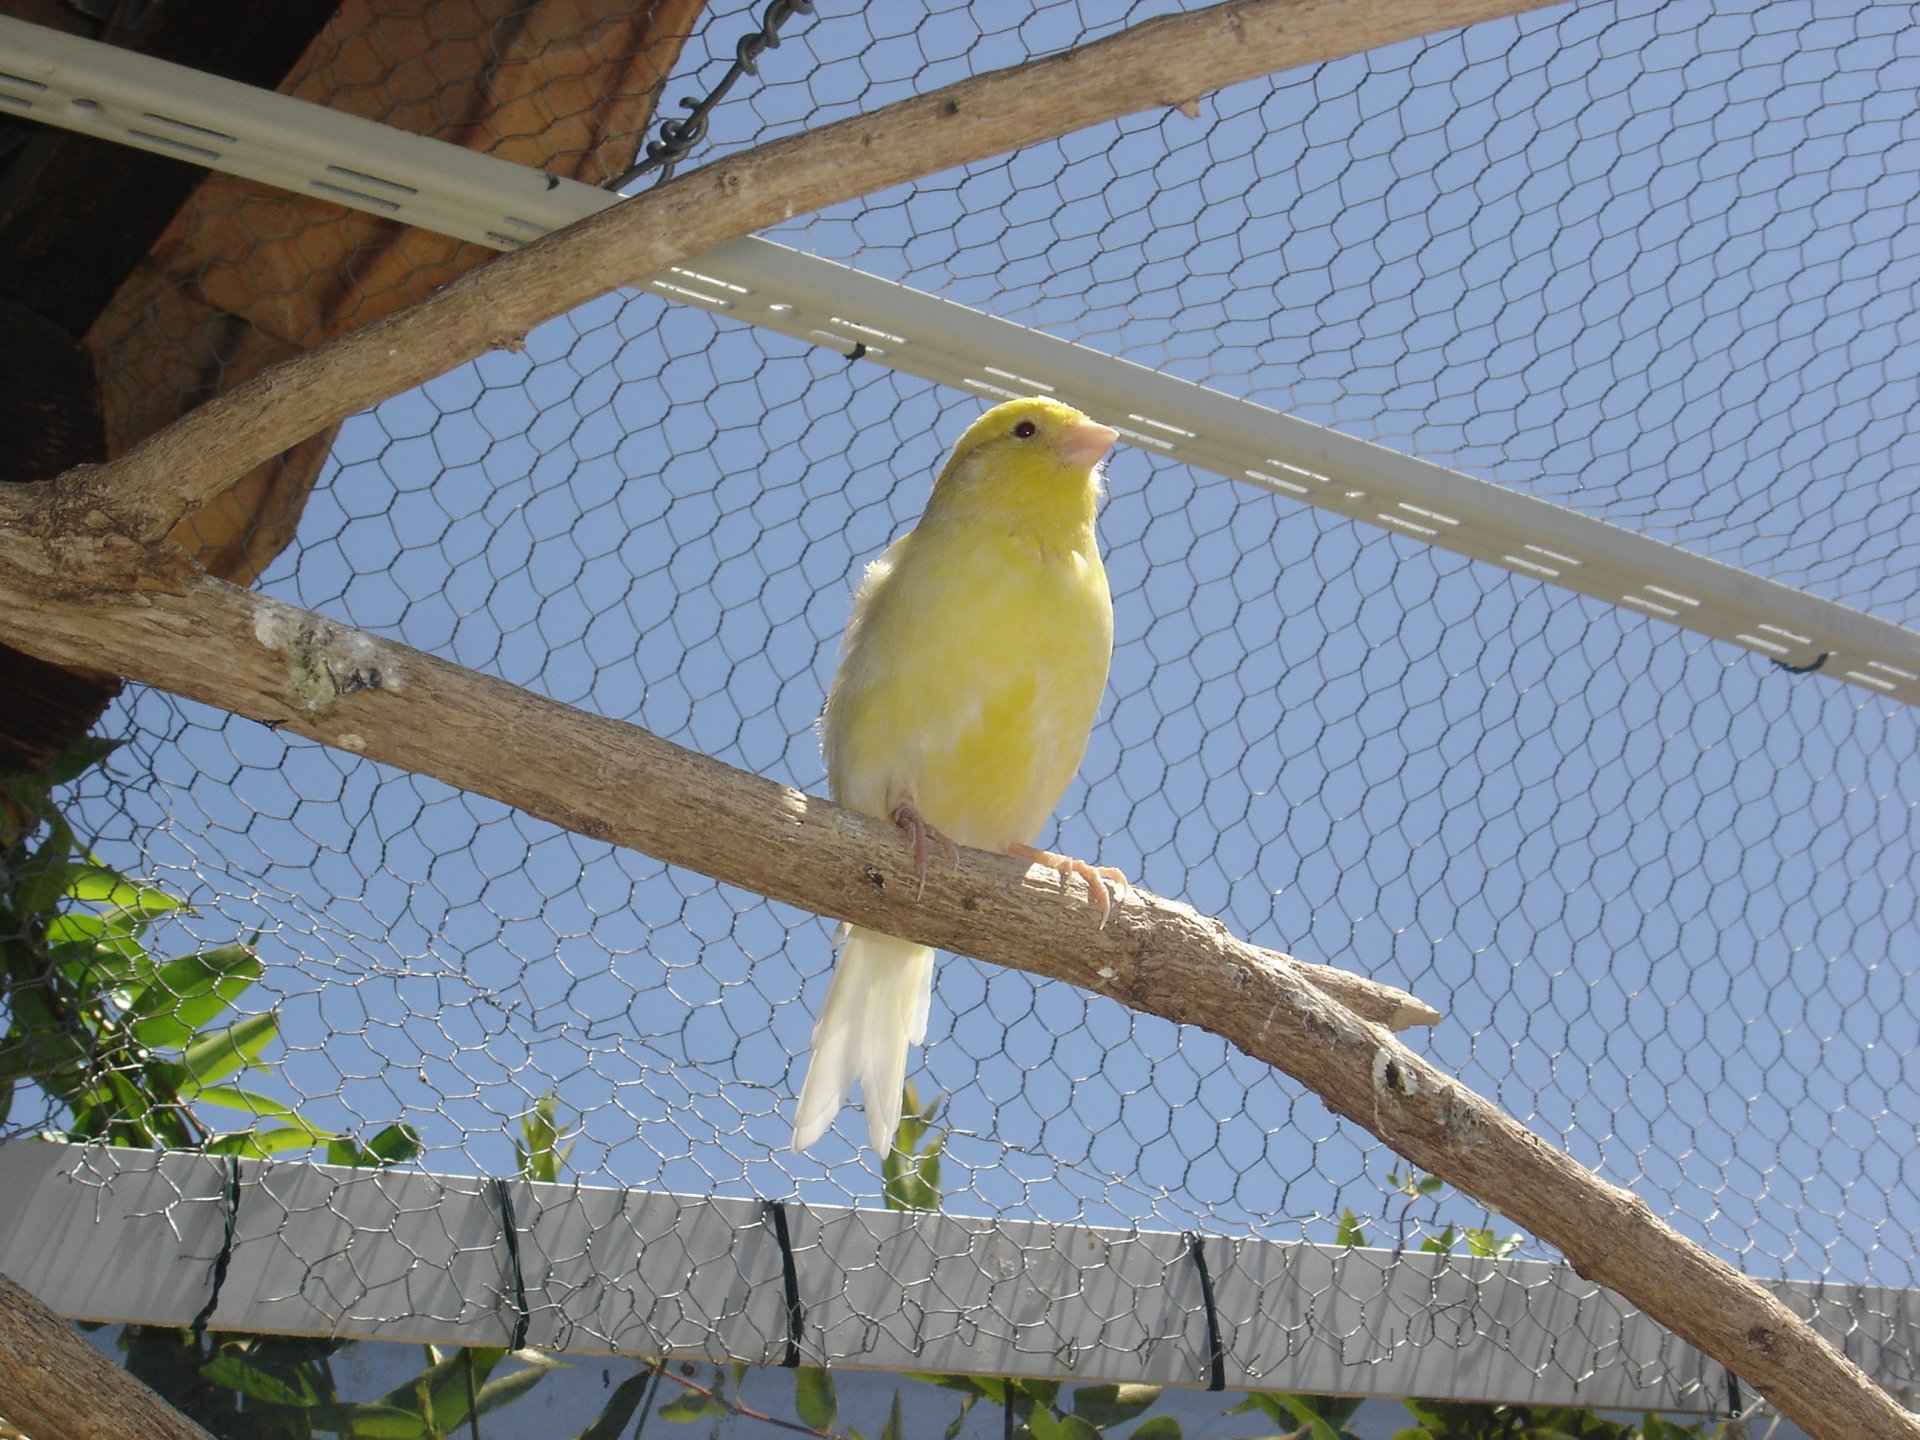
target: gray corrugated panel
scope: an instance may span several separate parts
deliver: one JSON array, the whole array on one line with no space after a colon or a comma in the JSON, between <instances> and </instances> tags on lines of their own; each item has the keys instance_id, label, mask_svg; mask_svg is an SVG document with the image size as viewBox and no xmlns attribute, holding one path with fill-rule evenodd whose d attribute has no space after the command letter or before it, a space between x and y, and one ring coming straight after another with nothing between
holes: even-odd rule
<instances>
[{"instance_id":1,"label":"gray corrugated panel","mask_svg":"<svg viewBox=\"0 0 1920 1440\"><path fill-rule=\"evenodd\" d=\"M247 1163L229 1274L211 1323L234 1328L331 1333L425 1340L437 1333L471 1334L494 1344L512 1331L497 1290L506 1255L498 1211L483 1198L481 1181L323 1167Z\"/></svg>"},{"instance_id":2,"label":"gray corrugated panel","mask_svg":"<svg viewBox=\"0 0 1920 1440\"><path fill-rule=\"evenodd\" d=\"M1206 1243L1227 1387L1577 1404L1613 1408L1703 1409L1725 1403L1723 1372L1613 1295L1555 1264L1214 1238ZM863 1368L1202 1385L1210 1379L1208 1319L1199 1272L1180 1234L790 1204L787 1211L803 1325L797 1340L804 1360ZM447 1343L503 1343L518 1314L496 1190L473 1178L246 1161L231 1265L211 1322L217 1328ZM510 1181L533 1346L558 1350L778 1363L788 1343L783 1254L761 1202ZM72 1318L185 1325L205 1305L224 1229L226 1160L15 1139L0 1144L0 1268ZM1885 1385L1912 1382L1920 1297L1910 1292L1826 1291L1816 1313L1812 1287L1781 1286Z\"/></svg>"},{"instance_id":3,"label":"gray corrugated panel","mask_svg":"<svg viewBox=\"0 0 1920 1440\"><path fill-rule=\"evenodd\" d=\"M187 1154L164 1155L18 1139L0 1142L0 1270L61 1313L77 1319L192 1319L209 1298L213 1263L221 1247L227 1172L223 1162Z\"/></svg>"},{"instance_id":4,"label":"gray corrugated panel","mask_svg":"<svg viewBox=\"0 0 1920 1440\"><path fill-rule=\"evenodd\" d=\"M1205 1380L1206 1331L1197 1278L1178 1263L1185 1249L1181 1236L840 1208L809 1207L795 1217L793 1239L809 1327L825 1355L842 1363L892 1370L962 1368L971 1372L1191 1385ZM930 1355L966 1358L932 1363Z\"/></svg>"},{"instance_id":5,"label":"gray corrugated panel","mask_svg":"<svg viewBox=\"0 0 1920 1440\"><path fill-rule=\"evenodd\" d=\"M992 399L1044 391L1060 394L1120 429L1134 446L1190 464L1738 646L1760 659L1798 666L1820 662L1822 675L1907 704L1920 705L1920 634L1606 522L750 236L639 283L658 294ZM513 248L619 201L607 191L157 60L0 17L0 104L49 123L181 157L181 135L193 140L194 161L498 248Z\"/></svg>"},{"instance_id":6,"label":"gray corrugated panel","mask_svg":"<svg viewBox=\"0 0 1920 1440\"><path fill-rule=\"evenodd\" d=\"M715 1359L777 1364L786 1351L786 1307L779 1247L759 1201L686 1197L661 1193L516 1182L511 1185L522 1235L521 1246L531 1319L530 1343L547 1348L637 1354L673 1353Z\"/></svg>"},{"instance_id":7,"label":"gray corrugated panel","mask_svg":"<svg viewBox=\"0 0 1920 1440\"><path fill-rule=\"evenodd\" d=\"M1541 1401L1612 1408L1711 1409L1725 1402L1724 1371L1611 1292L1559 1265L1542 1262L1212 1239L1207 1244L1227 1351L1239 1368L1229 1383L1264 1389L1314 1388L1297 1380L1303 1374L1337 1392L1358 1393L1350 1377L1357 1372L1392 1375L1383 1392L1439 1399Z\"/></svg>"}]
</instances>

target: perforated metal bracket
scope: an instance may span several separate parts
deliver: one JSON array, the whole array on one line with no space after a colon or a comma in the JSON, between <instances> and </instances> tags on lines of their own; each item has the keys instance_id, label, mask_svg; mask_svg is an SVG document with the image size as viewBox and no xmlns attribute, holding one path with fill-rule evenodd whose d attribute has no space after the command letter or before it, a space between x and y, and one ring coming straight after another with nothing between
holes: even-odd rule
<instances>
[{"instance_id":1,"label":"perforated metal bracket","mask_svg":"<svg viewBox=\"0 0 1920 1440\"><path fill-rule=\"evenodd\" d=\"M419 137L335 110L8 17L0 17L0 111L258 181L497 249L514 249L620 198L452 144ZM588 207L576 193L555 203L565 186L600 199Z\"/></svg>"},{"instance_id":2,"label":"perforated metal bracket","mask_svg":"<svg viewBox=\"0 0 1920 1440\"><path fill-rule=\"evenodd\" d=\"M1920 707L1920 633L1571 510L757 238L747 237L639 282L641 289L994 400L1032 392L1060 395L1118 429L1137 447L1732 644L1782 667L1847 682L1876 695ZM0 18L0 106L31 118L180 158L500 249L516 248L618 202L612 193L300 101L10 19Z\"/></svg>"}]
</instances>

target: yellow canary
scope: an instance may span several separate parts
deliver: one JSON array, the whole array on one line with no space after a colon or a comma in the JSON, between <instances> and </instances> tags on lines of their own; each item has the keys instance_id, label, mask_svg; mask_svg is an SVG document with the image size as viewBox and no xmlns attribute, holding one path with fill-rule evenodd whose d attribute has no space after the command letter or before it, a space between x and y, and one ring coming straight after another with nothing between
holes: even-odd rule
<instances>
[{"instance_id":1,"label":"yellow canary","mask_svg":"<svg viewBox=\"0 0 1920 1440\"><path fill-rule=\"evenodd\" d=\"M1100 464L1118 434L1059 401L1035 398L999 404L965 430L937 479L920 523L869 566L860 585L821 725L831 792L840 804L899 824L912 844L916 873L924 880L929 842L998 850L1082 876L1104 921L1111 885L1125 893L1120 874L1031 848L1080 764L1106 682L1112 647L1112 608L1095 534ZM873 1150L888 1154L898 1124L908 1045L925 1041L934 954L930 948L857 927L843 927L843 948L813 1035L813 1055L797 1106L793 1147L801 1151L826 1132L858 1079Z\"/></svg>"}]
</instances>

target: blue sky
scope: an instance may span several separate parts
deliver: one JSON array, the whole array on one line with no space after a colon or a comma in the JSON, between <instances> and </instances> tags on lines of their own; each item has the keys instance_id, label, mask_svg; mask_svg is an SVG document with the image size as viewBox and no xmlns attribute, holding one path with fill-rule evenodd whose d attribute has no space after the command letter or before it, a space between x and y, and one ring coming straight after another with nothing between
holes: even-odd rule
<instances>
[{"instance_id":1,"label":"blue sky","mask_svg":"<svg viewBox=\"0 0 1920 1440\"><path fill-rule=\"evenodd\" d=\"M1749 1271L1915 1285L1915 820L1920 774L1913 712L1617 610L1126 449L1101 522L1117 609L1112 692L1054 838L1271 946L1406 985L1449 1016L1414 1045ZM793 222L773 238L1548 498L1909 625L1918 621L1914 508L1919 35L1906 9L1626 3L1548 10L1220 92L1197 119L1156 111ZM829 963L828 923L400 774L165 698L137 694L115 712L135 790L91 807L110 844L192 889L206 937L260 926L292 1046L283 1081L341 1126L420 1125L434 1170L509 1172L511 1118L551 1086L585 1126L574 1160L587 1182L872 1202L879 1178L851 1149L857 1117L804 1160L784 1153L801 1056ZM858 569L916 516L936 466L977 400L631 293L603 299L352 423L267 591L820 794L824 780L813 730ZM1341 1207L1379 1214L1393 1157L1286 1079L1198 1034L1055 984L944 957L919 1085L949 1097L951 1210L1329 1240ZM826 2L715 118L716 151L879 104L1085 35L1072 6L1041 6L1017 28L978 34L978 6L932 5L919 28L875 38L860 6ZM718 54L745 28L745 6L717 7ZM718 77L692 62L674 97Z\"/></svg>"}]
</instances>

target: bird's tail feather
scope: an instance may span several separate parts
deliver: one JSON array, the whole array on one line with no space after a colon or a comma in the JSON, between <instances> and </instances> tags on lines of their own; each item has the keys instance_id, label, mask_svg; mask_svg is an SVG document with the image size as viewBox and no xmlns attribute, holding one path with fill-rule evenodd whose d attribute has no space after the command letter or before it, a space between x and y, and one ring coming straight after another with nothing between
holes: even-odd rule
<instances>
[{"instance_id":1,"label":"bird's tail feather","mask_svg":"<svg viewBox=\"0 0 1920 1440\"><path fill-rule=\"evenodd\" d=\"M806 1149L830 1127L856 1080L860 1082L870 1145L882 1157L890 1152L899 1121L908 1046L924 1042L928 1021L934 952L930 948L866 929L850 927L813 1034L812 1055L797 1106L792 1146L796 1152Z\"/></svg>"}]
</instances>

